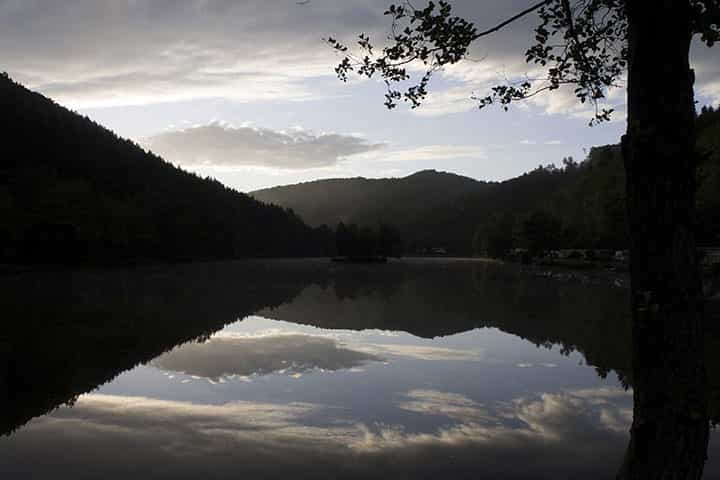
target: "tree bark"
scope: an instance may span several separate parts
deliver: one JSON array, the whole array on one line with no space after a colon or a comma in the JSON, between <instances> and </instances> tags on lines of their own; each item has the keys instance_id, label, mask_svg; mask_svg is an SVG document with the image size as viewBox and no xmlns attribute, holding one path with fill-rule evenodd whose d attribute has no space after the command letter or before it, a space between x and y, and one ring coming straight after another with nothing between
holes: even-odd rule
<instances>
[{"instance_id":1,"label":"tree bark","mask_svg":"<svg viewBox=\"0 0 720 480\"><path fill-rule=\"evenodd\" d=\"M628 127L622 143L627 180L627 198L631 237L631 271L633 322L634 417L626 459L618 479L701 479L707 453L709 429L703 347L701 278L699 274L694 234L694 210L696 182L694 75L688 62L691 38L689 0L626 0L629 34Z\"/></svg>"}]
</instances>

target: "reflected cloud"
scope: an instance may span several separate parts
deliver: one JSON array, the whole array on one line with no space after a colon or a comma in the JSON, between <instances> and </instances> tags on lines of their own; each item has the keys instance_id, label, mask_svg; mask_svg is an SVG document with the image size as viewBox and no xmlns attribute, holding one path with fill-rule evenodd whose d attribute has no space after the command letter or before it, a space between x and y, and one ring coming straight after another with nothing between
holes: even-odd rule
<instances>
[{"instance_id":1,"label":"reflected cloud","mask_svg":"<svg viewBox=\"0 0 720 480\"><path fill-rule=\"evenodd\" d=\"M402 410L431 415L444 415L453 422L450 426L426 433L407 433L401 425L374 425L336 416L346 411L305 403L275 404L236 402L223 405L206 405L132 397L93 395L81 397L73 408L63 408L49 416L34 420L9 443L0 439L0 446L7 455L0 458L0 472L29 475L48 474L64 465L85 465L88 458L104 462L105 478L121 478L132 471L149 473L161 478L198 478L211 472L219 477L240 474L277 478L290 474L310 478L326 475L329 467L342 477L359 478L374 476L408 478L422 471L429 476L478 474L478 459L483 458L482 470L491 478L522 478L535 467L549 478L600 478L610 475L624 453L626 433L618 431L617 419L627 427L623 403L609 402L609 398L622 399L599 390L596 397L590 391L547 394L533 400L518 399L493 414L469 398L459 394L429 390L411 390L399 405ZM42 454L45 462L11 463L4 459L30 458ZM313 416L320 413L331 421L324 427L311 424ZM74 449L58 448L71 435ZM91 479L91 468L77 476Z\"/></svg>"},{"instance_id":2,"label":"reflected cloud","mask_svg":"<svg viewBox=\"0 0 720 480\"><path fill-rule=\"evenodd\" d=\"M474 423L479 421L488 422L494 420L483 407L467 397L460 394L443 392L432 390L413 390L407 393L408 400L399 404L399 408L417 413L435 415L441 415L456 420L467 423Z\"/></svg>"},{"instance_id":3,"label":"reflected cloud","mask_svg":"<svg viewBox=\"0 0 720 480\"><path fill-rule=\"evenodd\" d=\"M371 361L383 361L380 357L370 353L351 349L331 338L299 334L281 334L269 336L245 337L222 336L214 337L203 343L185 344L153 360L151 365L164 370L179 372L194 376L217 380L224 376L234 375L243 378L254 374L261 375L279 373L297 377L303 373L316 369L335 371L357 367Z\"/></svg>"},{"instance_id":4,"label":"reflected cloud","mask_svg":"<svg viewBox=\"0 0 720 480\"><path fill-rule=\"evenodd\" d=\"M400 403L399 408L418 413L446 416L457 423L433 433L407 433L396 427L384 427L374 432L366 429L364 441L355 447L363 450L372 451L405 450L410 448L452 446L471 447L496 454L514 452L519 458L545 450L554 454L573 451L573 455L591 455L595 450L622 451L623 443L632 421L632 406L619 401L628 396L626 392L614 389L598 389L596 398L592 390L572 391L541 395L539 399L516 399L508 406L492 414L483 406L460 394L426 390L416 390L408 392L406 401ZM614 398L615 402L609 402L608 398Z\"/></svg>"},{"instance_id":5,"label":"reflected cloud","mask_svg":"<svg viewBox=\"0 0 720 480\"><path fill-rule=\"evenodd\" d=\"M378 354L393 355L422 360L451 361L480 361L483 357L483 351L479 349L475 350L446 348L418 345L388 344L373 344L358 347L364 351Z\"/></svg>"}]
</instances>

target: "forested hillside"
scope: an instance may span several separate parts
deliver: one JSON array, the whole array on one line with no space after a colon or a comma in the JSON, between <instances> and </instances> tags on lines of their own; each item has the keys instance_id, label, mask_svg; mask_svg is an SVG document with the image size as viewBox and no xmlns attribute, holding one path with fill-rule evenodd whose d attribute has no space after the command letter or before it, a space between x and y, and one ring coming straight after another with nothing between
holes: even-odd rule
<instances>
[{"instance_id":1,"label":"forested hillside","mask_svg":"<svg viewBox=\"0 0 720 480\"><path fill-rule=\"evenodd\" d=\"M283 206L291 206L309 225L318 226L323 224L334 225L340 222L370 225L386 221L394 225L410 225L422 219L429 210L445 207L460 195L482 188L482 183L470 178L432 170L425 170L401 179L375 179L357 178L322 180L255 191L250 194L259 200Z\"/></svg>"},{"instance_id":2,"label":"forested hillside","mask_svg":"<svg viewBox=\"0 0 720 480\"><path fill-rule=\"evenodd\" d=\"M311 229L292 213L282 208L263 204L216 181L201 178L178 168L97 124L12 81L6 74L0 77L0 131L3 139L0 175L0 262L23 263L80 263L115 262L135 259L184 260L231 258L261 256L293 256L322 254L328 231Z\"/></svg>"},{"instance_id":3,"label":"forested hillside","mask_svg":"<svg viewBox=\"0 0 720 480\"><path fill-rule=\"evenodd\" d=\"M440 246L457 255L476 253L499 257L512 248L542 249L547 248L578 248L621 249L627 246L624 173L619 145L592 148L586 159L579 163L567 158L559 165L542 166L521 176L502 182L481 182L447 173L425 171L405 178L373 180L363 179L335 179L269 189L251 193L258 199L291 208L312 225L333 225L341 221L364 225L387 224L397 227L403 237L408 252L418 252ZM720 245L720 111L704 108L698 118L698 154L701 160L698 178L698 240L701 245Z\"/></svg>"}]
</instances>

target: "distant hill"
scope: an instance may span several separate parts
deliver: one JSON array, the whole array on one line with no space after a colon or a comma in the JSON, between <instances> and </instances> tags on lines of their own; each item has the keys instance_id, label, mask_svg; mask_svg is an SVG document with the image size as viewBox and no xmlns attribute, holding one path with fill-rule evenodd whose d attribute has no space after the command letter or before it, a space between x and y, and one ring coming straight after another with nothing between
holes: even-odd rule
<instances>
[{"instance_id":1,"label":"distant hill","mask_svg":"<svg viewBox=\"0 0 720 480\"><path fill-rule=\"evenodd\" d=\"M326 180L260 190L250 194L258 199L292 209L302 218L313 226L324 224L335 226L339 221L368 225L386 223L399 228L409 253L442 246L451 254L464 255L474 253L491 254L517 247L525 248L539 242L561 248L623 249L627 247L627 227L625 205L625 179L620 149L618 144L592 148L587 158L581 164L565 158L560 166L548 165L503 182L482 182L449 173L422 171L408 177L395 179L369 179L359 178ZM720 245L720 110L705 108L698 117L698 150L700 157L698 202L698 240L701 245ZM533 238L533 226L539 221L546 222L538 230L545 230L544 238Z\"/></svg>"},{"instance_id":2,"label":"distant hill","mask_svg":"<svg viewBox=\"0 0 720 480\"><path fill-rule=\"evenodd\" d=\"M93 122L14 82L4 73L0 78L0 130L3 139L0 171L0 263L79 263L116 262L134 259L185 260L236 258L242 257L315 255L322 253L327 233L311 229L294 214L279 207L264 204L214 181L186 172Z\"/></svg>"},{"instance_id":3,"label":"distant hill","mask_svg":"<svg viewBox=\"0 0 720 480\"><path fill-rule=\"evenodd\" d=\"M250 194L258 200L290 208L312 226L328 225L333 227L340 222L371 226L383 223L389 224L403 231L408 248L417 248L425 234L430 237L434 236L432 219L444 217L449 209L453 209L457 200L465 195L490 189L490 184L455 174L430 170L425 170L403 178L378 179L355 178L322 180L255 191ZM424 235L417 229L426 229ZM431 246L432 241L428 239L426 245Z\"/></svg>"},{"instance_id":4,"label":"distant hill","mask_svg":"<svg viewBox=\"0 0 720 480\"><path fill-rule=\"evenodd\" d=\"M324 180L255 191L250 194L258 200L290 208L311 225L316 226L324 224L334 226L339 222L372 225L386 223L400 229L409 253L440 246L453 254L465 255L473 252L473 237L479 225L491 214L525 212L537 207L551 195L570 183L571 178L577 177L577 171L540 169L504 182L483 182L454 174L429 170L419 172L404 178L390 179L373 179L357 178Z\"/></svg>"},{"instance_id":5,"label":"distant hill","mask_svg":"<svg viewBox=\"0 0 720 480\"><path fill-rule=\"evenodd\" d=\"M433 170L425 170L404 178L390 179L378 179L356 178L321 180L286 186L270 188L251 192L252 197L262 201L292 208L310 225L317 226L324 224L333 225L340 222L369 225L385 221L407 224L418 220L419 216L425 215L428 209L443 208L463 194L483 188L486 184L467 177Z\"/></svg>"}]
</instances>

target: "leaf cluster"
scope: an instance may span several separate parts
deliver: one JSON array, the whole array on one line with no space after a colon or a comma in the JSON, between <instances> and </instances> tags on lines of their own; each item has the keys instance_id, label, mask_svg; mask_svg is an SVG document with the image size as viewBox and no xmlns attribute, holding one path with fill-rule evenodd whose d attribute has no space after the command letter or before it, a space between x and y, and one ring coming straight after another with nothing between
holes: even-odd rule
<instances>
[{"instance_id":1,"label":"leaf cluster","mask_svg":"<svg viewBox=\"0 0 720 480\"><path fill-rule=\"evenodd\" d=\"M390 44L382 49L379 55L374 55L374 48L367 34L360 34L357 43L362 53L358 55L349 53L349 48L338 40L333 38L326 39L331 47L345 56L335 70L340 80L347 82L349 73L353 72L371 78L378 74L384 79L387 88L385 105L390 109L395 108L401 99L410 103L412 108L418 108L427 95L427 88L433 74L444 65L457 63L464 58L470 45L477 37L477 30L471 22L453 15L451 5L445 1L441 1L437 4L431 1L424 9L414 9L409 2L402 5L392 5L383 13L392 19L391 32L388 38ZM408 87L404 92L393 86L411 79L409 69L414 63L423 65L425 72L417 83Z\"/></svg>"}]
</instances>

